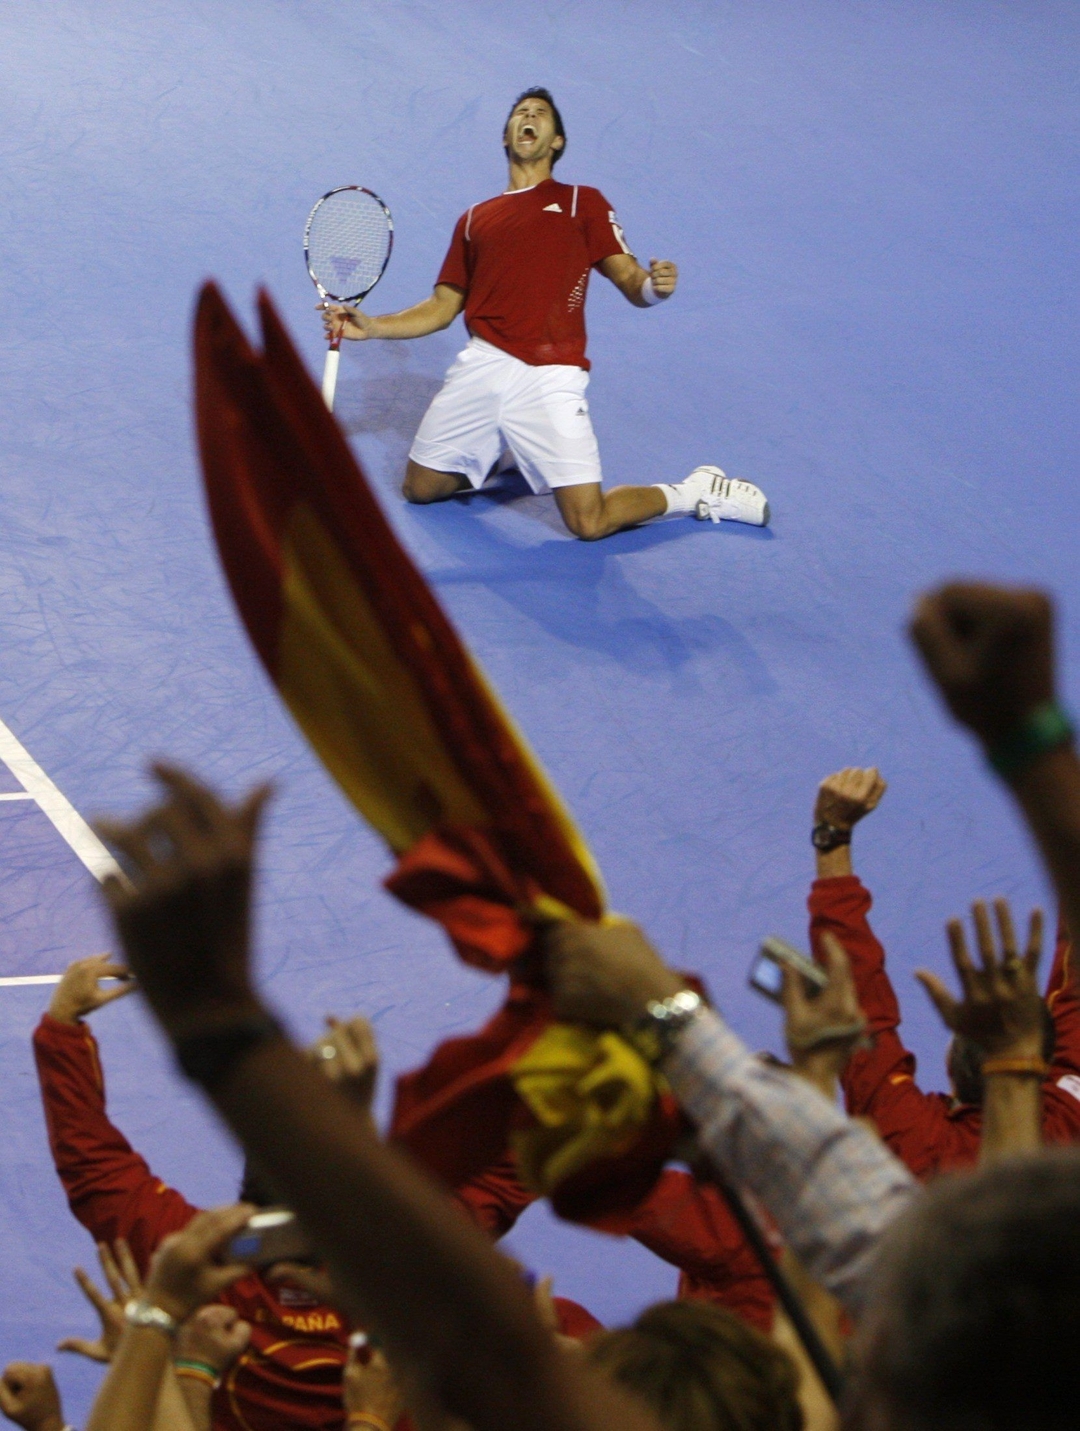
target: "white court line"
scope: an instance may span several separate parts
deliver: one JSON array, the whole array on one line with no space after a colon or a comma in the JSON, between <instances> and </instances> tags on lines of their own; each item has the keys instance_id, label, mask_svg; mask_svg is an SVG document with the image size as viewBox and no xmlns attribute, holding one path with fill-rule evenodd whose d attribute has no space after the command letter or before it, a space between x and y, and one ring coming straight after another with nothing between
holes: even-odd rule
<instances>
[{"instance_id":1,"label":"white court line","mask_svg":"<svg viewBox=\"0 0 1080 1431\"><path fill-rule=\"evenodd\" d=\"M25 797L33 799L88 870L100 881L111 875L124 877L118 864L105 845L4 723L0 720L0 758L24 787ZM17 792L16 796L0 795L0 799L21 798Z\"/></svg>"},{"instance_id":2,"label":"white court line","mask_svg":"<svg viewBox=\"0 0 1080 1431\"><path fill-rule=\"evenodd\" d=\"M100 881L110 874L126 878L113 856L87 823L4 723L0 720L0 758L24 787L22 791L0 793L0 801L31 800L35 802L87 869ZM0 987L13 987L58 984L62 974L0 977Z\"/></svg>"}]
</instances>

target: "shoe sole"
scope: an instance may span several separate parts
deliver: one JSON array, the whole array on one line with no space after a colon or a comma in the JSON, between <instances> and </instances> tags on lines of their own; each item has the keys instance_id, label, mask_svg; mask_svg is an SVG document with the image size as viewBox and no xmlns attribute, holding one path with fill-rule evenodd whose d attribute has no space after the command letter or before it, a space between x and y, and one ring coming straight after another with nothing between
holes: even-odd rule
<instances>
[{"instance_id":1,"label":"shoe sole","mask_svg":"<svg viewBox=\"0 0 1080 1431\"><path fill-rule=\"evenodd\" d=\"M731 517L713 518L706 500L702 499L698 503L694 514L697 520L703 521L708 520L726 520L741 521L746 525L769 526L771 513L768 501L764 503L762 518L759 522L748 521L744 519Z\"/></svg>"}]
</instances>

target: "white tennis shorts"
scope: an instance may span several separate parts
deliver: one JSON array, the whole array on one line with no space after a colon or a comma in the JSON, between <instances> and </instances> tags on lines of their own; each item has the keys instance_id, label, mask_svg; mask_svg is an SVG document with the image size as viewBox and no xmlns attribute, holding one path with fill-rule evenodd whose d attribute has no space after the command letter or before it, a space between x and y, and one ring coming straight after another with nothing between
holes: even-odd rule
<instances>
[{"instance_id":1,"label":"white tennis shorts","mask_svg":"<svg viewBox=\"0 0 1080 1431\"><path fill-rule=\"evenodd\" d=\"M540 494L554 488L602 482L598 445L592 428L586 396L588 373L579 367L566 365L531 366L474 336L448 369L444 384L431 403L419 427L409 455L418 464L438 471L464 474L474 489L480 488L506 447L533 491Z\"/></svg>"}]
</instances>

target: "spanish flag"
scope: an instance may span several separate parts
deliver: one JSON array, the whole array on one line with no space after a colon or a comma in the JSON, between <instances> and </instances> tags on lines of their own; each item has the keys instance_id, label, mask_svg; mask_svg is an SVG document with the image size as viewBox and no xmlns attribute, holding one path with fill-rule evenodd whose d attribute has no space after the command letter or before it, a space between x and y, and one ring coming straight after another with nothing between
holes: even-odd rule
<instances>
[{"instance_id":1,"label":"spanish flag","mask_svg":"<svg viewBox=\"0 0 1080 1431\"><path fill-rule=\"evenodd\" d=\"M525 1134L547 1120L543 1154L532 1148L532 1163L576 1172L588 1162L578 1117L574 1151L558 1145L559 1067L581 1082L584 1069L607 1068L626 1096L605 1102L628 1110L623 1127L601 1129L596 1152L622 1156L649 1123L658 1099L624 1057L597 1049L594 1063L579 1041L549 1046L546 1062L540 1035L550 1039L550 1011L538 971L527 972L538 918L602 918L605 902L599 872L570 815L392 530L335 420L327 410L265 292L258 297L264 351L252 348L214 284L205 285L198 302L194 335L196 424L210 515L225 572L248 633L272 681L318 755L363 817L381 834L398 862L386 885L397 897L443 923L463 959L491 971L515 969L514 990L495 1027L438 1049L426 1069L402 1081L394 1134L451 1183L507 1143L514 1119ZM519 1082L513 1071L529 1052Z\"/></svg>"}]
</instances>

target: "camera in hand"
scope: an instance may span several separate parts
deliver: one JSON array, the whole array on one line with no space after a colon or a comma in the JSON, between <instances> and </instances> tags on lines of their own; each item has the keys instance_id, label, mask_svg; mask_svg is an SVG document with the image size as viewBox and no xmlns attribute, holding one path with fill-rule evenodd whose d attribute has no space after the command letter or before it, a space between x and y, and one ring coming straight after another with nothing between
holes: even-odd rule
<instances>
[{"instance_id":1,"label":"camera in hand","mask_svg":"<svg viewBox=\"0 0 1080 1431\"><path fill-rule=\"evenodd\" d=\"M285 1207L263 1209L255 1213L228 1244L227 1255L230 1260L261 1268L282 1261L317 1264L320 1260L316 1255L306 1234L300 1226L293 1212Z\"/></svg>"},{"instance_id":2,"label":"camera in hand","mask_svg":"<svg viewBox=\"0 0 1080 1431\"><path fill-rule=\"evenodd\" d=\"M768 936L763 941L750 969L748 981L752 989L776 1003L783 1003L783 969L788 968L802 977L807 997L814 997L826 986L828 979L823 969L810 958L791 945L774 936Z\"/></svg>"}]
</instances>

